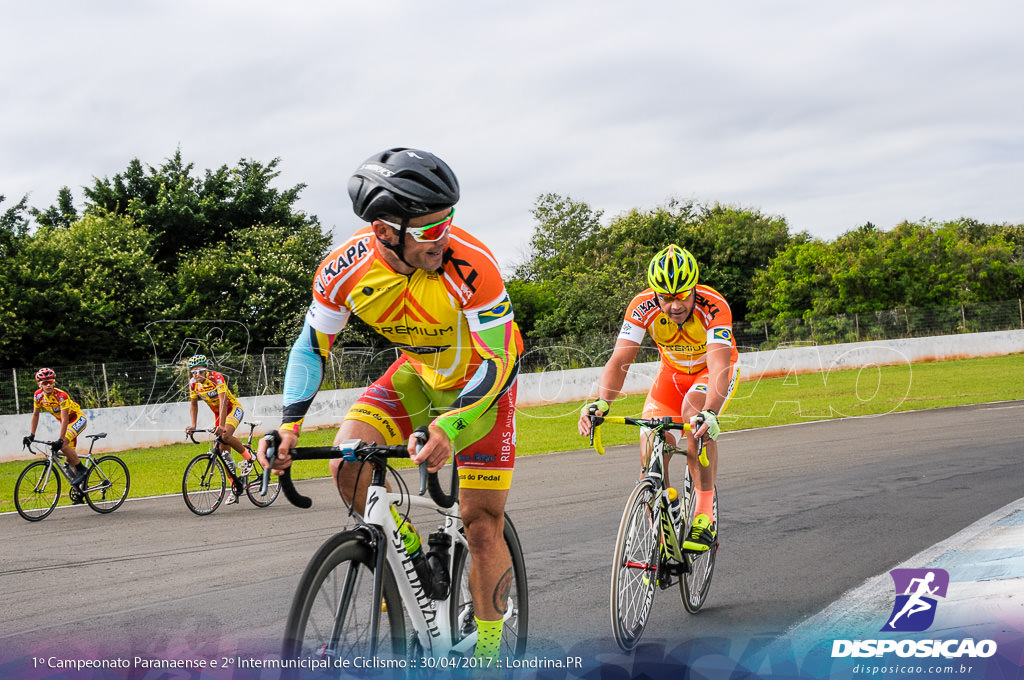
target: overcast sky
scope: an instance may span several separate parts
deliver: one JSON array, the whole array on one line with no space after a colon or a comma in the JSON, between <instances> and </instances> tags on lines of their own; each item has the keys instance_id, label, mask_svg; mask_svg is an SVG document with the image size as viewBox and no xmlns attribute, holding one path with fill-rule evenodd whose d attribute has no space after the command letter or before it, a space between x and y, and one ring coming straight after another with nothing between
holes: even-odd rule
<instances>
[{"instance_id":1,"label":"overcast sky","mask_svg":"<svg viewBox=\"0 0 1024 680\"><path fill-rule=\"evenodd\" d=\"M974 218L989 222L1024 223L1024 2L862 0L854 3L735 0L730 2L644 1L389 2L305 1L1 1L0 193L8 196L2 210L28 192L31 206L53 205L60 186L70 186L81 208L82 186L124 170L132 157L156 167L179 148L199 172L249 158L265 162L281 157L279 187L308 184L297 207L317 217L340 240L358 226L345 192L346 179L363 159L388 146L412 146L436 152L454 168L463 187L456 222L484 238L507 268L523 258L533 226L530 210L540 193L563 193L605 212L605 221L632 208L652 209L672 198L732 204L787 218L791 230L829 239L869 221L886 230L904 220Z\"/></svg>"}]
</instances>

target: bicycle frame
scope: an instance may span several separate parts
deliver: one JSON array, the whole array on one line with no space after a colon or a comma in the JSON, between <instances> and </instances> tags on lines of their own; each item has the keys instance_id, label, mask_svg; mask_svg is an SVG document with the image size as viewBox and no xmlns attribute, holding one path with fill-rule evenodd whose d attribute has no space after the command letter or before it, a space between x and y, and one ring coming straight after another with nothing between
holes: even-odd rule
<instances>
[{"instance_id":1,"label":"bicycle frame","mask_svg":"<svg viewBox=\"0 0 1024 680\"><path fill-rule=\"evenodd\" d=\"M407 517L410 508L433 511L445 519L440 529L451 539L445 566L449 575L453 577L459 556L469 556L469 545L462 531L463 526L457 501L457 468L452 466L452 493L441 490L435 475L427 476L425 468L421 466L420 495L411 495L403 481L399 491L388 491L386 481L390 468L385 460L390 457L406 458L408 454L405 446L378 446L379 451L358 459L370 467L371 476L362 513L351 510L357 526L343 533L359 535L374 552L376 561L373 566L369 631L370 657L377 653L377 640L381 629L386 563L389 569L408 625L415 633L414 641L423 655L441 657L453 653L472 658L477 640L477 633L458 626L460 640L453 644L453 623L463 623L464 610L453 606L461 601L464 571L460 570L459 581L453 580L446 598L434 599L429 591L429 584L422 583L408 552L396 518L391 509L404 510ZM362 443L352 440L335 447L315 447L292 450L293 460L345 458L346 446L355 453ZM281 488L288 500L299 508L309 508L312 502L294 489L287 473L281 476ZM344 582L338 602L347 602L355 586L352 571L341 577ZM517 614L516 601L510 596L503 619L507 621ZM335 626L342 622L342 612L336 612ZM268 450L268 460L272 460L274 453ZM269 477L269 466L264 478Z\"/></svg>"},{"instance_id":2,"label":"bicycle frame","mask_svg":"<svg viewBox=\"0 0 1024 680\"><path fill-rule=\"evenodd\" d=\"M52 448L47 452L33 450L29 444L29 450L38 455L46 456L48 463L47 470L35 487L36 492L48 484L54 469L58 470L70 486L76 475L71 475L59 461L65 457L61 451L52 449L54 442L34 441L33 443ZM87 435L91 440L88 454L80 454L79 459L88 470L95 467L92 453L96 440L106 436L105 432L100 435ZM109 480L100 468L97 468L104 481L99 484L79 490L83 494L102 489L105 484L109 486Z\"/></svg>"},{"instance_id":3,"label":"bicycle frame","mask_svg":"<svg viewBox=\"0 0 1024 680\"><path fill-rule=\"evenodd\" d=\"M461 543L468 551L468 544L460 530L462 526L458 503L445 510L426 497L388 491L384 485L371 484L367 489L366 515L363 519L363 526L375 529L375 540L382 541L387 550L377 552L379 562L386 558L404 603L416 603L417 608L405 607L411 623L423 650L435 656L450 653L471 654L476 642L476 632L472 633L453 648L451 634L450 599L457 596L457 584L454 584L445 600L435 600L429 597L414 568L398 527L390 511L391 505L407 501L410 506L434 510L444 517L444 530L452 539L452 547L449 551L447 568L450 574L453 568L456 543ZM378 564L374 581L373 602L379 601L382 595L381 582L383 572ZM380 607L375 607L371 616L371 640L376 641L379 628ZM512 615L510 606L505 617Z\"/></svg>"},{"instance_id":4,"label":"bicycle frame","mask_svg":"<svg viewBox=\"0 0 1024 680\"><path fill-rule=\"evenodd\" d=\"M689 569L671 521L669 495L664 479L664 456L667 445L665 437L665 430L674 430L688 432L692 430L690 423L676 423L669 417L644 419L636 418L607 416L603 417L591 416L592 420L591 440L595 450L602 455L606 452L601 439L600 428L602 423L637 425L651 440L650 452L642 464L642 476L638 483L648 479L654 484L658 494L660 509L660 530L663 555L681 563L683 574ZM692 478L687 471L684 484L682 504L684 516L689 505L692 500L688 486L692 486ZM702 440L697 441L701 465L707 465L707 459Z\"/></svg>"},{"instance_id":5,"label":"bicycle frame","mask_svg":"<svg viewBox=\"0 0 1024 680\"><path fill-rule=\"evenodd\" d=\"M194 436L194 432L199 431L207 432L214 435L214 439L211 443L208 454L213 459L218 459L222 460L223 455L231 456L231 448L216 431L215 427L201 430L195 430L187 435L195 443L199 443ZM252 454L254 463L258 464L256 457L256 452L252 448L251 444L256 423L246 422L250 429L247 440L243 445ZM233 469L225 464L224 467L225 473L232 486L236 488L241 482ZM209 474L209 468L203 475ZM211 459L211 466L215 463Z\"/></svg>"}]
</instances>

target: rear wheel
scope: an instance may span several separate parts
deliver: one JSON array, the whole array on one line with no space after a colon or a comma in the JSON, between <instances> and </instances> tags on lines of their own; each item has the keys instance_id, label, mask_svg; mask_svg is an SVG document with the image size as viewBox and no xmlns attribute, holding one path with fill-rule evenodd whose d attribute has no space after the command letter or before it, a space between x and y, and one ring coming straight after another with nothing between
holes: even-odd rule
<instances>
[{"instance_id":1,"label":"rear wheel","mask_svg":"<svg viewBox=\"0 0 1024 680\"><path fill-rule=\"evenodd\" d=\"M194 513L201 516L213 513L219 506L225 497L226 485L226 475L222 464L219 458L209 453L198 455L189 462L184 474L182 484L182 491L184 500L189 509Z\"/></svg>"},{"instance_id":2,"label":"rear wheel","mask_svg":"<svg viewBox=\"0 0 1024 680\"><path fill-rule=\"evenodd\" d=\"M716 535L716 542L709 550L700 553L684 552L684 557L688 566L688 572L684 574L680 582L681 600L687 612L694 614L700 610L706 601L711 584L719 542ZM687 468L684 489L685 524L687 528L692 525L696 503L692 479ZM716 531L718 531L718 495L716 489L714 499L714 519Z\"/></svg>"},{"instance_id":3,"label":"rear wheel","mask_svg":"<svg viewBox=\"0 0 1024 680\"><path fill-rule=\"evenodd\" d=\"M651 611L660 560L660 535L661 507L660 498L653 483L647 480L641 480L631 493L622 517L616 541L611 583L611 622L616 641L624 651L630 651L637 645L643 633Z\"/></svg>"},{"instance_id":4,"label":"rear wheel","mask_svg":"<svg viewBox=\"0 0 1024 680\"><path fill-rule=\"evenodd\" d=\"M375 604L372 600L376 554L362 532L348 531L335 535L322 546L307 565L298 585L287 620L282 659L316 659L326 661L332 669L335 660L360 658L369 659L404 658L406 653L405 624L402 602L393 576L386 562L383 566L382 601ZM371 615L375 608L379 613L379 624L376 639L371 639Z\"/></svg>"},{"instance_id":5,"label":"rear wheel","mask_svg":"<svg viewBox=\"0 0 1024 680\"><path fill-rule=\"evenodd\" d=\"M506 514L504 522L504 538L511 557L513 576L502 634L501 657L521 657L526 649L529 607L526 569L521 547L515 527ZM451 599L452 640L455 645L476 630L473 602L469 587L469 574L471 559L468 549L460 542L454 547L453 576L452 580L454 589Z\"/></svg>"},{"instance_id":6,"label":"rear wheel","mask_svg":"<svg viewBox=\"0 0 1024 680\"><path fill-rule=\"evenodd\" d=\"M95 461L89 472L83 493L86 501L93 510L102 513L112 512L122 505L128 495L130 487L130 474L126 464L120 459L114 456L105 456Z\"/></svg>"},{"instance_id":7,"label":"rear wheel","mask_svg":"<svg viewBox=\"0 0 1024 680\"><path fill-rule=\"evenodd\" d=\"M51 467L49 461L40 460L32 463L23 470L16 483L14 493L15 506L19 514L28 521L39 521L51 514L58 502L60 496L61 486L60 473L55 466Z\"/></svg>"}]
</instances>

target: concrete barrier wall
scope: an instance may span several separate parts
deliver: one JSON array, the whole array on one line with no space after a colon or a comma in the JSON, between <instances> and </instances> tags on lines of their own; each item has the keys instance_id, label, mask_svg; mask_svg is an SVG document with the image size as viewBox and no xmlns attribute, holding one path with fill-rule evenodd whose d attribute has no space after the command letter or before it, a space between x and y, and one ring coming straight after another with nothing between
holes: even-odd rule
<instances>
[{"instance_id":1,"label":"concrete barrier wall","mask_svg":"<svg viewBox=\"0 0 1024 680\"><path fill-rule=\"evenodd\" d=\"M1024 352L1024 330L994 332L830 345L796 345L772 350L740 353L741 379L746 380L795 374L959 358L1003 355ZM153 405L85 410L89 422L86 434L108 432L108 437L98 441L95 451L122 450L184 442L184 428L190 422L189 403L180 402ZM524 374L519 379L518 406L571 403L570 411L596 393L602 367ZM321 391L305 421L307 427L336 427L363 389ZM28 432L31 415L0 415L0 460L24 458L21 439ZM280 423L281 401L279 394L240 399L246 411L245 421L257 422L257 433L272 429ZM648 390L657 371L658 362L634 364L623 387L625 393L642 393ZM57 421L47 414L41 414L37 436L41 439L55 439L59 431ZM200 404L198 426L212 427L212 412ZM88 441L80 438L79 447L87 447Z\"/></svg>"}]
</instances>

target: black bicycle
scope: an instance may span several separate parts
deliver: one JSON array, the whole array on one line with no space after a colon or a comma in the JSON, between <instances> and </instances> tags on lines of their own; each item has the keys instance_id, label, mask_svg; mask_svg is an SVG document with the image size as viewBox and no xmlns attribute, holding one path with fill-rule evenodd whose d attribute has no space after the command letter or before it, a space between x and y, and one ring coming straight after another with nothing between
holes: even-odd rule
<instances>
[{"instance_id":1,"label":"black bicycle","mask_svg":"<svg viewBox=\"0 0 1024 680\"><path fill-rule=\"evenodd\" d=\"M50 515L56 507L61 494L61 476L70 484L79 473L68 464L60 461L65 457L61 450L62 443L36 440L25 445L33 454L46 456L45 460L38 460L28 465L19 477L15 485L15 505L19 514L28 521L39 521ZM119 457L107 455L94 459L92 453L96 440L107 437L106 433L84 436L91 440L88 454L79 457L88 470L88 475L79 488L71 486L71 498L73 502L83 499L96 512L109 514L121 506L127 497L130 487L130 474L127 466Z\"/></svg>"},{"instance_id":2,"label":"black bicycle","mask_svg":"<svg viewBox=\"0 0 1024 680\"><path fill-rule=\"evenodd\" d=\"M249 470L241 470L232 458L230 449L212 427L204 431L215 435L209 450L194 457L186 467L182 481L182 494L186 505L194 513L201 516L211 514L218 509L229 492L239 497L244 493L256 507L268 507L279 496L280 488L276 482L269 483L266 489L261 488L264 470L260 464L251 445L255 423L245 422L250 428L248 438L244 445L252 456ZM191 432L187 436L195 443L199 443Z\"/></svg>"}]
</instances>

